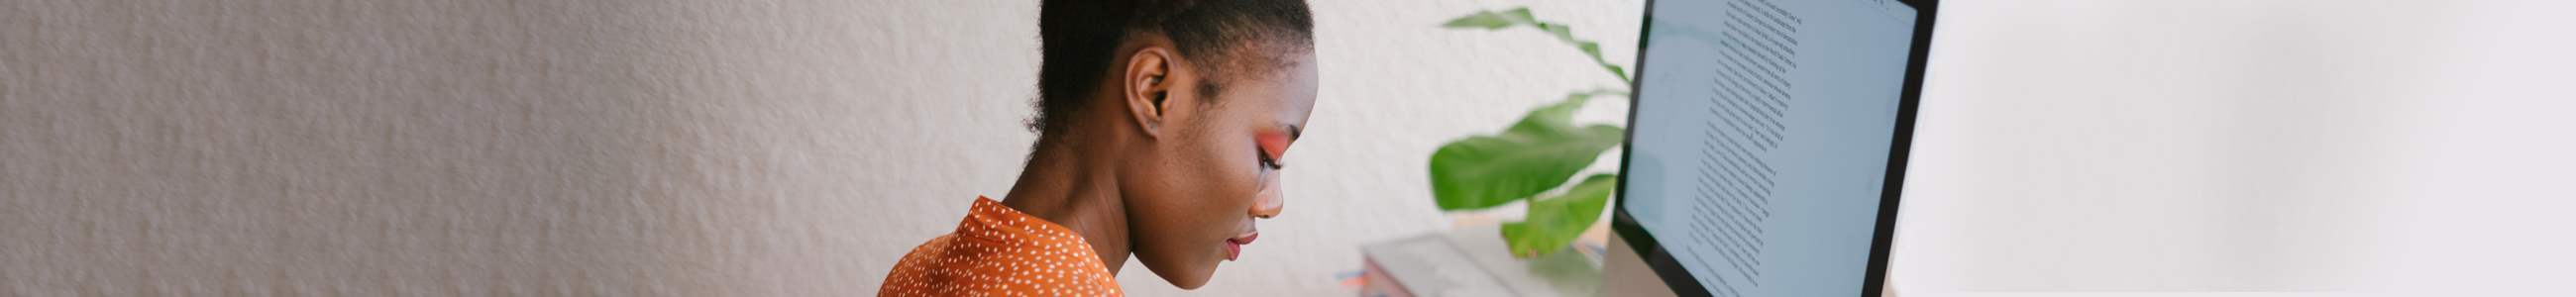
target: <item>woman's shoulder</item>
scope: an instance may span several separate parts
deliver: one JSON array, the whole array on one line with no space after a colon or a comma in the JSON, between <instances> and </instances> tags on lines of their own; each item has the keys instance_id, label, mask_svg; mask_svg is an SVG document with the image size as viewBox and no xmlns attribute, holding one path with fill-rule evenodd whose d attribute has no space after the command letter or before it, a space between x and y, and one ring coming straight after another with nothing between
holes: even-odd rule
<instances>
[{"instance_id":1,"label":"woman's shoulder","mask_svg":"<svg viewBox=\"0 0 2576 297\"><path fill-rule=\"evenodd\" d=\"M952 234L946 234L934 238L914 248L903 256L891 270L881 285L879 296L919 296L932 295L939 291L931 289L941 287L948 282L946 276L953 275L936 266L945 262L945 251L956 236Z\"/></svg>"},{"instance_id":2,"label":"woman's shoulder","mask_svg":"<svg viewBox=\"0 0 2576 297\"><path fill-rule=\"evenodd\" d=\"M1092 256L1065 251L1034 249L950 234L935 238L915 248L903 258L889 274L880 288L879 296L934 296L1030 294L1048 296L1117 296L1123 294L1112 275Z\"/></svg>"}]
</instances>

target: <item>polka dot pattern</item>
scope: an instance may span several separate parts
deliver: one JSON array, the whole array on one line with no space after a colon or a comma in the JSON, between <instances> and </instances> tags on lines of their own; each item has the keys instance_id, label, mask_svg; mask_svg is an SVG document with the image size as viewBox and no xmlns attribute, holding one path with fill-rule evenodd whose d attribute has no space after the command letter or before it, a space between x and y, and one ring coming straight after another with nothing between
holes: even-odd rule
<instances>
[{"instance_id":1,"label":"polka dot pattern","mask_svg":"<svg viewBox=\"0 0 2576 297\"><path fill-rule=\"evenodd\" d=\"M889 274L880 289L879 296L1123 296L1113 277L1083 238L1065 227L1014 210L986 197L979 197L954 233L935 238L911 250Z\"/></svg>"}]
</instances>

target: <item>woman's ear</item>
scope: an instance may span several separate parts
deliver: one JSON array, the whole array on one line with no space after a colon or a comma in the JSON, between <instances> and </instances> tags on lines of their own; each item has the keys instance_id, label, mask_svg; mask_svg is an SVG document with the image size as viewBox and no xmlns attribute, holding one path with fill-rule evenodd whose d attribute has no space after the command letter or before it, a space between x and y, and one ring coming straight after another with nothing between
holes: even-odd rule
<instances>
[{"instance_id":1,"label":"woman's ear","mask_svg":"<svg viewBox=\"0 0 2576 297\"><path fill-rule=\"evenodd\" d=\"M1125 90L1121 95L1123 100L1140 132L1148 138L1159 138L1159 134L1175 83L1173 75L1174 60L1169 49L1159 46L1147 46L1138 50L1128 59L1129 63L1120 78Z\"/></svg>"}]
</instances>

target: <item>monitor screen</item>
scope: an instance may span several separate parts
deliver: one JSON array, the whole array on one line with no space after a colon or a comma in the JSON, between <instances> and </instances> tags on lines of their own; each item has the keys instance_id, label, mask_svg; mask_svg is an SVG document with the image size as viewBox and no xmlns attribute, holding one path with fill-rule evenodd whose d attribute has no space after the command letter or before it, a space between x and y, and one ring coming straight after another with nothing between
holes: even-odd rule
<instances>
[{"instance_id":1,"label":"monitor screen","mask_svg":"<svg viewBox=\"0 0 2576 297\"><path fill-rule=\"evenodd\" d=\"M1910 128L1909 84L1919 84L1915 60L1919 11L1913 4L1892 0L1653 0L1649 5L1618 205L1623 236L1653 244L1638 247L1665 280L1686 295L1741 296L1857 296L1876 288L1872 262L1884 263L1882 219L1893 219L1894 188L1901 180L1902 154Z\"/></svg>"}]
</instances>

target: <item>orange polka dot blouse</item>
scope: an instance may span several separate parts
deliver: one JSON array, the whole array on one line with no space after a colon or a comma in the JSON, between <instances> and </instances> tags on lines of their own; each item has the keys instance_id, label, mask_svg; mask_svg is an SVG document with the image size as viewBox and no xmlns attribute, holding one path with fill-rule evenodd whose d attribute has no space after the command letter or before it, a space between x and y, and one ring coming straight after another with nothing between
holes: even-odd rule
<instances>
[{"instance_id":1,"label":"orange polka dot blouse","mask_svg":"<svg viewBox=\"0 0 2576 297\"><path fill-rule=\"evenodd\" d=\"M1068 228L1025 214L986 197L979 197L954 233L937 237L913 249L894 267L880 288L880 296L1122 296L1111 273L1083 238Z\"/></svg>"}]
</instances>

